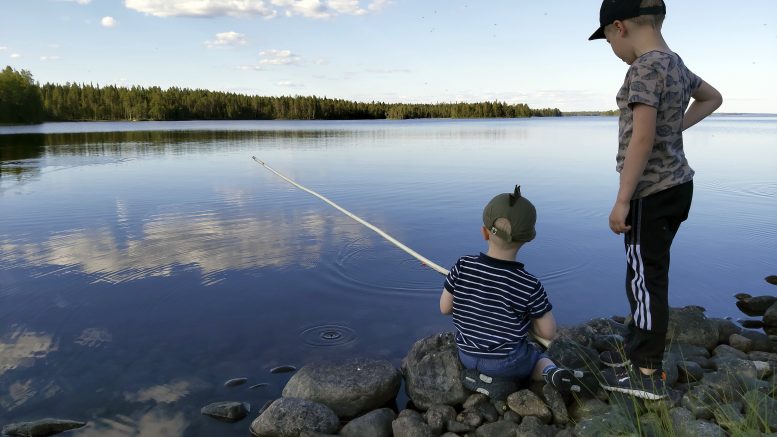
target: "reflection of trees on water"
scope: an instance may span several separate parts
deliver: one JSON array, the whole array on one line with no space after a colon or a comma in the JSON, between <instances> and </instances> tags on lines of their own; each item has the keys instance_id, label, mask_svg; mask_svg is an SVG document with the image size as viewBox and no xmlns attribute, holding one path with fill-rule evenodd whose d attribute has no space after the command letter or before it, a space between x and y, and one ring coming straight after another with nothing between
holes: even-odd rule
<instances>
[{"instance_id":1,"label":"reflection of trees on water","mask_svg":"<svg viewBox=\"0 0 777 437\"><path fill-rule=\"evenodd\" d=\"M38 178L43 166L41 160L62 157L98 157L125 158L155 156L175 156L195 154L209 154L215 151L237 151L262 145L265 150L268 146L305 148L337 145L333 140L330 145L327 138L339 138L355 132L340 130L274 130L270 131L137 131L36 134L14 134L0 135L0 178L15 178L16 182L21 183Z\"/></svg>"}]
</instances>

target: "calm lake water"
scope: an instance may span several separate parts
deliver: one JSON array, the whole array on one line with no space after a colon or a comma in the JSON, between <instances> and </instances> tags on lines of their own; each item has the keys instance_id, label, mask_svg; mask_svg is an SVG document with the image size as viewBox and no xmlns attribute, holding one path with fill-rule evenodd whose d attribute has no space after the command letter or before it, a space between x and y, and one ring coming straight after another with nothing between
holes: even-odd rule
<instances>
[{"instance_id":1,"label":"calm lake water","mask_svg":"<svg viewBox=\"0 0 777 437\"><path fill-rule=\"evenodd\" d=\"M90 421L90 425L72 436L187 435L245 435L257 408L279 395L290 374L271 374L268 369L285 364L300 366L315 359L354 356L386 358L398 366L414 340L453 327L437 310L443 278L365 228L310 195L291 186L251 160L252 154L304 185L323 194L447 268L461 255L485 249L479 233L482 207L494 195L518 185L538 209L537 238L518 254L529 270L543 280L561 325L628 312L623 286L625 270L621 238L608 231L607 218L618 186L615 165L617 119L602 117L556 119L317 122L225 122L65 123L28 127L0 127L0 424L52 416ZM777 273L777 117L726 116L710 118L686 133L686 152L696 173L692 215L681 229L673 248L670 300L676 306L695 304L707 307L709 315L737 317L733 293L774 294L762 277ZM248 401L255 409L248 419L230 426L199 415L201 406L220 400ZM234 377L249 377L247 385L227 389L222 382ZM265 382L268 386L250 391L248 386Z\"/></svg>"}]
</instances>

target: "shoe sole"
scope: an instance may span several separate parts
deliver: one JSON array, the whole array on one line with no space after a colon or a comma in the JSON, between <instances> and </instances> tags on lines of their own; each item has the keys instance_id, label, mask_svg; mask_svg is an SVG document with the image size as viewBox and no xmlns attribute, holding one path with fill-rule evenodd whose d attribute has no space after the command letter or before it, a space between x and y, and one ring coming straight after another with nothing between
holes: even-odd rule
<instances>
[{"instance_id":1,"label":"shoe sole","mask_svg":"<svg viewBox=\"0 0 777 437\"><path fill-rule=\"evenodd\" d=\"M617 368L615 369L623 368L629 365L630 365L630 361L628 361L617 363L612 363L601 361L601 363L605 366L612 368Z\"/></svg>"},{"instance_id":2,"label":"shoe sole","mask_svg":"<svg viewBox=\"0 0 777 437\"><path fill-rule=\"evenodd\" d=\"M604 390L622 393L634 396L642 399L653 400L660 400L669 396L665 394L663 395L652 393L647 391L636 389L617 387L610 386L603 384L599 384Z\"/></svg>"}]
</instances>

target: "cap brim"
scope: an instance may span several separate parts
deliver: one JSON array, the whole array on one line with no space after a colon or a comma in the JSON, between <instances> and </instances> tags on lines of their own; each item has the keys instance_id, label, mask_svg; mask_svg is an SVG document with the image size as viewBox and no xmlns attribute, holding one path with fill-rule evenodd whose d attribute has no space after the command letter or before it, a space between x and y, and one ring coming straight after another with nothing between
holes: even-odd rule
<instances>
[{"instance_id":1,"label":"cap brim","mask_svg":"<svg viewBox=\"0 0 777 437\"><path fill-rule=\"evenodd\" d=\"M606 37L604 31L604 26L600 27L590 36L588 40L605 39Z\"/></svg>"}]
</instances>

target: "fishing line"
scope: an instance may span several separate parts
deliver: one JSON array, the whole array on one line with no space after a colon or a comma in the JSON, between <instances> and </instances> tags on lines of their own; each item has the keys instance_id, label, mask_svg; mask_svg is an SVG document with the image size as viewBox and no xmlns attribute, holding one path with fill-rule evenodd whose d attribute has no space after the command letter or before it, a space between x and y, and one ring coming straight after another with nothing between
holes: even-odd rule
<instances>
[{"instance_id":1,"label":"fishing line","mask_svg":"<svg viewBox=\"0 0 777 437\"><path fill-rule=\"evenodd\" d=\"M294 186L320 199L349 217L369 228L388 241L415 258L425 265L443 275L448 275L449 271L413 250L379 228L364 220L322 195L301 185L293 180L280 173L264 162L252 156L253 160L265 168ZM535 339L547 348L550 342L548 340L539 337L532 333Z\"/></svg>"}]
</instances>

